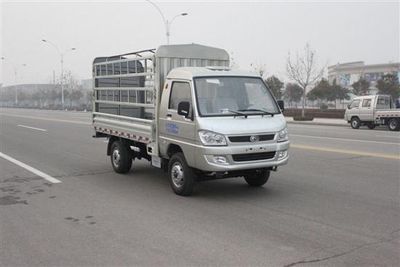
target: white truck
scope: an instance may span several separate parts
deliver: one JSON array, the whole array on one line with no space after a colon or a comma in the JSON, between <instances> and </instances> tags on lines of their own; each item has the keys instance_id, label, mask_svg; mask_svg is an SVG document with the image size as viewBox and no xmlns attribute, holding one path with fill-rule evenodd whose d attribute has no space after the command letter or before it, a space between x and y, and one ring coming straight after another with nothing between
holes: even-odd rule
<instances>
[{"instance_id":1,"label":"white truck","mask_svg":"<svg viewBox=\"0 0 400 267\"><path fill-rule=\"evenodd\" d=\"M362 96L354 98L347 108L345 112L345 120L350 124L353 129L357 129L361 126L366 125L370 129L374 129L378 125L387 125L390 131L400 131L400 109L396 109L393 101L390 95L369 95L367 96Z\"/></svg>"},{"instance_id":2,"label":"white truck","mask_svg":"<svg viewBox=\"0 0 400 267\"><path fill-rule=\"evenodd\" d=\"M250 186L262 186L267 182L271 171L276 171L278 167L287 163L289 144L286 122L282 113L284 107L282 101L276 101L260 76L250 73L229 70L229 56L226 50L194 44L161 46L157 49L150 49L116 56L95 58L93 65L94 95L92 120L95 133L94 137L105 137L109 139L107 149L113 169L118 173L126 173L130 171L133 159L148 159L154 167L162 168L167 171L171 187L177 195L190 195L196 181L230 177L243 177Z\"/></svg>"}]
</instances>

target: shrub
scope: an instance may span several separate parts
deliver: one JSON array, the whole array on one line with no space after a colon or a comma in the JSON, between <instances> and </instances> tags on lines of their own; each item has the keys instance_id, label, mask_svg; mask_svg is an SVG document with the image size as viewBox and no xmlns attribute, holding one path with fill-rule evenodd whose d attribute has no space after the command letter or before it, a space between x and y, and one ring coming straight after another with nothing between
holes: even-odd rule
<instances>
[{"instance_id":1,"label":"shrub","mask_svg":"<svg viewBox=\"0 0 400 267\"><path fill-rule=\"evenodd\" d=\"M324 103L323 102L320 106L320 109L323 110L327 110L328 109L328 105Z\"/></svg>"},{"instance_id":2,"label":"shrub","mask_svg":"<svg viewBox=\"0 0 400 267\"><path fill-rule=\"evenodd\" d=\"M300 116L294 116L293 119L295 121L313 121L313 117L309 115L305 115L304 117Z\"/></svg>"}]
</instances>

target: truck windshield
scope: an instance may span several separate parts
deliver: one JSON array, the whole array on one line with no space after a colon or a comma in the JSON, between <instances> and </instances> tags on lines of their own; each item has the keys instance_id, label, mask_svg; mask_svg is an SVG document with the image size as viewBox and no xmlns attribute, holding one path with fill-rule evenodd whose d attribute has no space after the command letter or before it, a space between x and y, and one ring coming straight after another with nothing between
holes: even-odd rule
<instances>
[{"instance_id":1,"label":"truck windshield","mask_svg":"<svg viewBox=\"0 0 400 267\"><path fill-rule=\"evenodd\" d=\"M198 110L200 116L239 116L243 115L247 116L256 115L271 115L281 113L273 97L260 78L252 77L233 77L225 76L223 77L203 77L194 79Z\"/></svg>"}]
</instances>

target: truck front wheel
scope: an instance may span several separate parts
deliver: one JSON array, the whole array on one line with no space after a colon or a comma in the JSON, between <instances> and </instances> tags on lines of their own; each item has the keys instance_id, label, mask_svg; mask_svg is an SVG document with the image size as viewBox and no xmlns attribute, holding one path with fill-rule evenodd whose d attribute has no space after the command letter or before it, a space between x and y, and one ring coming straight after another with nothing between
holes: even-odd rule
<instances>
[{"instance_id":1,"label":"truck front wheel","mask_svg":"<svg viewBox=\"0 0 400 267\"><path fill-rule=\"evenodd\" d=\"M191 168L187 164L183 153L178 153L174 154L171 158L169 162L169 166L168 170L169 180L172 190L178 195L184 196L188 196L192 194L195 182L195 175Z\"/></svg>"},{"instance_id":2,"label":"truck front wheel","mask_svg":"<svg viewBox=\"0 0 400 267\"><path fill-rule=\"evenodd\" d=\"M132 157L128 147L121 142L122 141L114 141L111 146L111 153L110 157L112 166L115 172L120 173L127 173L131 169L132 163Z\"/></svg>"},{"instance_id":3,"label":"truck front wheel","mask_svg":"<svg viewBox=\"0 0 400 267\"><path fill-rule=\"evenodd\" d=\"M360 127L361 123L360 121L357 117L353 117L351 120L351 127L354 129L358 129Z\"/></svg>"},{"instance_id":4,"label":"truck front wheel","mask_svg":"<svg viewBox=\"0 0 400 267\"><path fill-rule=\"evenodd\" d=\"M399 131L400 129L400 119L394 118L393 118L389 120L388 125L389 130L394 131Z\"/></svg>"},{"instance_id":5,"label":"truck front wheel","mask_svg":"<svg viewBox=\"0 0 400 267\"><path fill-rule=\"evenodd\" d=\"M244 176L245 181L251 186L263 186L268 180L270 176L270 171L268 170L257 170L253 172Z\"/></svg>"}]
</instances>

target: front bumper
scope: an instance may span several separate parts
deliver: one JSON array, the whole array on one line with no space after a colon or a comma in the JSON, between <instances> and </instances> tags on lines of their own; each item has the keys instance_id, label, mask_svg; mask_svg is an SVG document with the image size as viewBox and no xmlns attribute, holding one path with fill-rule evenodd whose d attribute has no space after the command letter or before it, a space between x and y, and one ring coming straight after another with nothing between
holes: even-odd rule
<instances>
[{"instance_id":1,"label":"front bumper","mask_svg":"<svg viewBox=\"0 0 400 267\"><path fill-rule=\"evenodd\" d=\"M209 147L203 146L196 148L195 157L196 166L192 166L200 170L208 172L224 172L268 168L287 164L289 158L288 151L290 142L288 141L278 143L268 143L264 144L260 143L256 144L233 145L217 147ZM276 152L274 156L268 159L235 161L233 155L241 155L259 153L267 153L270 152ZM222 162L216 162L215 158L222 159L226 159Z\"/></svg>"}]
</instances>

